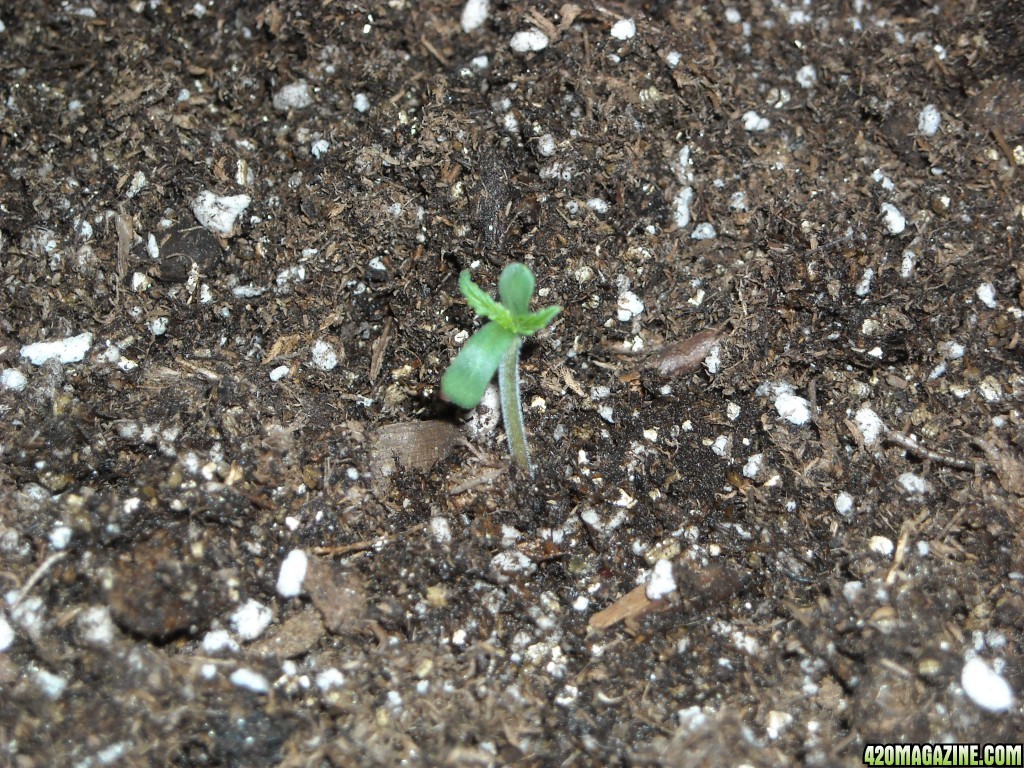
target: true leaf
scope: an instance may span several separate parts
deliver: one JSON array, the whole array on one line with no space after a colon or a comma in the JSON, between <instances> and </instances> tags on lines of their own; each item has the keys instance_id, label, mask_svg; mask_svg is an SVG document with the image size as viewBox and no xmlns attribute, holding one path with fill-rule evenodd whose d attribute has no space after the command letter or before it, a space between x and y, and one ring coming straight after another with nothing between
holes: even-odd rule
<instances>
[{"instance_id":1,"label":"true leaf","mask_svg":"<svg viewBox=\"0 0 1024 768\"><path fill-rule=\"evenodd\" d=\"M471 280L470 270L466 269L460 273L459 282L459 289L470 307L479 315L498 323L507 330L513 331L512 318L508 309L495 300Z\"/></svg>"},{"instance_id":2,"label":"true leaf","mask_svg":"<svg viewBox=\"0 0 1024 768\"><path fill-rule=\"evenodd\" d=\"M524 336L530 335L548 326L561 311L561 306L553 305L532 313L528 313L524 315L518 315L513 318L513 322L516 332Z\"/></svg>"}]
</instances>

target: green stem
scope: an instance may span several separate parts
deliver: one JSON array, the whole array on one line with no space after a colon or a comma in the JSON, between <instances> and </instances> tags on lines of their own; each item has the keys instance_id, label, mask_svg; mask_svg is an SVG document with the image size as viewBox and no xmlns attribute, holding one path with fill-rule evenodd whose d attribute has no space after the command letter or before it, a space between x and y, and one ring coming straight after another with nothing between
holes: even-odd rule
<instances>
[{"instance_id":1,"label":"green stem","mask_svg":"<svg viewBox=\"0 0 1024 768\"><path fill-rule=\"evenodd\" d=\"M502 416L510 451L519 468L531 478L534 473L530 460L520 396L519 365L519 357L522 344L522 337L517 337L516 341L510 345L499 366L498 375Z\"/></svg>"}]
</instances>

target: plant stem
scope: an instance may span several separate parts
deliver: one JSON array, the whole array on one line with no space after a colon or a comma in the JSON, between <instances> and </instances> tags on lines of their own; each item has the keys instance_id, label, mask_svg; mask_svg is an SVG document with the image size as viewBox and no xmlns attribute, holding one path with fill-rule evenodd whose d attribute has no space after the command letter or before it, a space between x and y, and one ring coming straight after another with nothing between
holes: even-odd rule
<instances>
[{"instance_id":1,"label":"plant stem","mask_svg":"<svg viewBox=\"0 0 1024 768\"><path fill-rule=\"evenodd\" d=\"M498 376L502 416L510 451L519 468L530 477L533 477L533 468L530 460L520 396L519 359L523 339L519 337L510 345L499 366Z\"/></svg>"}]
</instances>

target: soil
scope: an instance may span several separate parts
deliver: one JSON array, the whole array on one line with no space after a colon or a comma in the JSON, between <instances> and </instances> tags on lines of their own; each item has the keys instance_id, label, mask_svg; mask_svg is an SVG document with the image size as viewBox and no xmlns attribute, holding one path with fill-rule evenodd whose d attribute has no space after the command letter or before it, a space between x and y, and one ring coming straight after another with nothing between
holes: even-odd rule
<instances>
[{"instance_id":1,"label":"soil","mask_svg":"<svg viewBox=\"0 0 1024 768\"><path fill-rule=\"evenodd\" d=\"M0 372L0 561L0 752L5 766L698 765L859 765L869 743L1018 742L1024 732L1024 415L1022 208L1024 201L1024 11L1017 2L512 4L494 2L477 28L456 2L91 2L12 3L0 10ZM462 268L489 292L508 261L526 262L537 276L536 306L559 303L563 314L524 346L521 379L535 477L512 468L493 398L468 414L442 401L438 380L477 321L456 288Z\"/></svg>"}]
</instances>

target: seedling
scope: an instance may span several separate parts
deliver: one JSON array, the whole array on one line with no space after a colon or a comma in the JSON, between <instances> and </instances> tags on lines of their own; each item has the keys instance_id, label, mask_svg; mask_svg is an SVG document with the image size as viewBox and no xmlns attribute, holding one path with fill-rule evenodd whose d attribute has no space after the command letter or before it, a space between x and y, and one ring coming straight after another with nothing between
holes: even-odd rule
<instances>
[{"instance_id":1,"label":"seedling","mask_svg":"<svg viewBox=\"0 0 1024 768\"><path fill-rule=\"evenodd\" d=\"M511 454L521 470L532 477L533 473L525 431L519 387L519 356L523 339L548 326L561 310L561 306L550 306L536 312L528 311L536 280L531 270L523 264L511 263L502 271L498 286L500 302L496 301L472 281L469 269L461 271L458 287L468 304L476 313L489 321L470 337L443 376L441 382L442 392L450 401L463 408L469 409L477 407L497 370L502 414Z\"/></svg>"}]
</instances>

